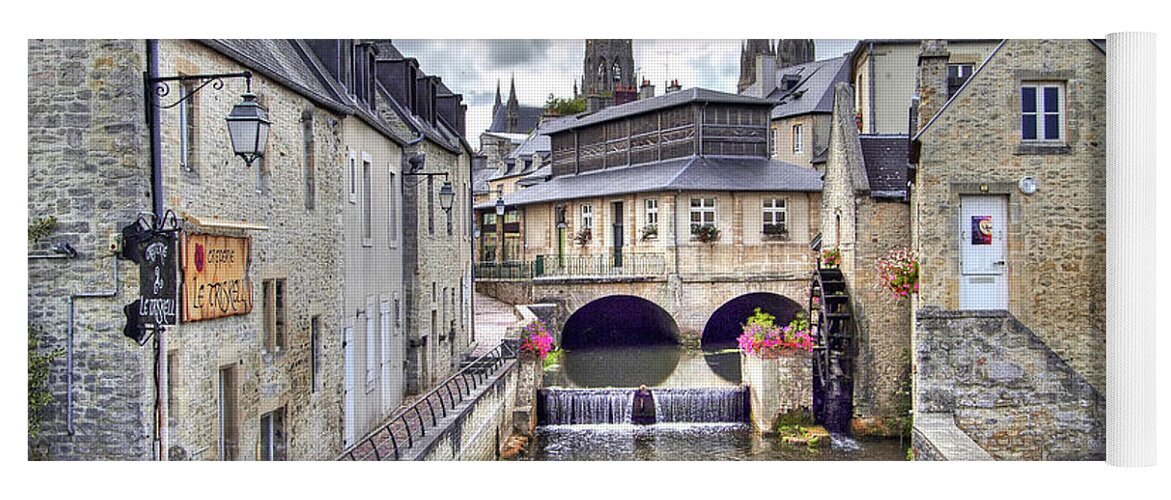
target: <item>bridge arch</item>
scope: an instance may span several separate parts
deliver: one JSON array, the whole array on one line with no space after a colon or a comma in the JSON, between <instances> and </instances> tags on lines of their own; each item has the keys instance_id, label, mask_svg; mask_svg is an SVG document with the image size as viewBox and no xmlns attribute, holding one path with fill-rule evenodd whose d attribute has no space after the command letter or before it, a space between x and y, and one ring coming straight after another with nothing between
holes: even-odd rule
<instances>
[{"instance_id":1,"label":"bridge arch","mask_svg":"<svg viewBox=\"0 0 1171 500\"><path fill-rule=\"evenodd\" d=\"M726 302L714 311L706 323L701 338L701 345L706 349L713 349L737 346L737 340L742 331L742 326L758 306L762 311L776 316L776 324L783 325L788 324L803 308L796 302L782 295L766 292L756 292L738 296Z\"/></svg>"},{"instance_id":2,"label":"bridge arch","mask_svg":"<svg viewBox=\"0 0 1171 500\"><path fill-rule=\"evenodd\" d=\"M678 325L670 313L650 300L632 295L610 295L593 300L574 311L563 325L561 343L566 349L663 344L678 344L680 337Z\"/></svg>"}]
</instances>

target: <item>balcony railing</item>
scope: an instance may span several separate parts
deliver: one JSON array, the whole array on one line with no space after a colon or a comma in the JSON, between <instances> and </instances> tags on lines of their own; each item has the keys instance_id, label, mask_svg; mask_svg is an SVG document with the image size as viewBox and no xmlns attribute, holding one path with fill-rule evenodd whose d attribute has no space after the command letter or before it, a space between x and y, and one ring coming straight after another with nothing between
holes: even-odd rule
<instances>
[{"instance_id":1,"label":"balcony railing","mask_svg":"<svg viewBox=\"0 0 1171 500\"><path fill-rule=\"evenodd\" d=\"M660 276L666 274L666 256L662 253L645 253L623 252L618 256L611 252L586 255L539 255L533 266L534 277L605 276Z\"/></svg>"},{"instance_id":2,"label":"balcony railing","mask_svg":"<svg viewBox=\"0 0 1171 500\"><path fill-rule=\"evenodd\" d=\"M493 262L486 262L476 263L474 271L476 280L525 280L533 278L533 263L525 261L510 261L501 263Z\"/></svg>"}]
</instances>

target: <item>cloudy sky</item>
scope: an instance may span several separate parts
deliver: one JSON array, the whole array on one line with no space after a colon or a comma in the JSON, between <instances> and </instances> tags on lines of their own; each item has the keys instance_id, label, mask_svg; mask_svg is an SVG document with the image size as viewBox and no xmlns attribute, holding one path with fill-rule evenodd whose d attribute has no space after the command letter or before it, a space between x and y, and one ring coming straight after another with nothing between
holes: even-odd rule
<instances>
[{"instance_id":1,"label":"cloudy sky","mask_svg":"<svg viewBox=\"0 0 1171 500\"><path fill-rule=\"evenodd\" d=\"M542 105L550 93L560 97L571 97L574 83L581 78L585 40L417 40L395 39L394 44L404 55L418 59L424 72L442 77L444 83L455 92L462 94L468 107L467 126L468 139L473 148L478 148L479 134L488 127L497 84L500 80L503 99L507 100L509 80L515 74L518 99L524 105ZM648 79L656 86L656 93L662 94L665 80L678 79L684 88L696 86L733 93L739 76L739 53L741 40L634 40L633 47L636 70L640 77ZM857 40L815 40L818 60L838 56L853 49Z\"/></svg>"}]
</instances>

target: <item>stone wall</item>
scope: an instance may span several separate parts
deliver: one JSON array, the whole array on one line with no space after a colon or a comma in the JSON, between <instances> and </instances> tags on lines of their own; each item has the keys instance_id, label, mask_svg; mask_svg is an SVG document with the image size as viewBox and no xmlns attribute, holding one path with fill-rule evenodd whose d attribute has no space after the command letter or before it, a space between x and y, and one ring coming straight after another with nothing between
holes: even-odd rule
<instances>
[{"instance_id":1,"label":"stone wall","mask_svg":"<svg viewBox=\"0 0 1171 500\"><path fill-rule=\"evenodd\" d=\"M77 259L28 259L28 321L39 328L43 349L65 349L67 343L69 295L84 292L116 292L112 298L78 298L75 302L73 371L73 434L67 429L66 374L69 368L63 355L49 366L48 388L55 400L45 409L40 441L28 447L57 460L92 459L120 460L152 458L154 384L151 377L153 355L149 347L140 347L122 335L123 307L138 290L137 267L109 255L110 238L143 211L150 211L149 159L144 110L142 75L145 68L145 44L140 40L28 40L28 222L53 215L58 221L56 229L38 245L28 247L29 254L50 254L49 245L64 240L78 251ZM120 279L115 288L115 265Z\"/></svg>"},{"instance_id":2,"label":"stone wall","mask_svg":"<svg viewBox=\"0 0 1171 500\"><path fill-rule=\"evenodd\" d=\"M452 422L423 447L413 460L470 460L480 461L498 459L500 448L513 430L513 414L521 373L519 361L509 361L510 365L491 383L476 391L471 397L473 401L462 409Z\"/></svg>"},{"instance_id":3,"label":"stone wall","mask_svg":"<svg viewBox=\"0 0 1171 500\"><path fill-rule=\"evenodd\" d=\"M960 249L957 234L961 194L987 194L1004 196L1008 203L1007 252L1008 310L1102 393L1105 389L1105 281L1106 277L1105 118L1105 54L1088 40L1007 40L929 125L930 116L919 117L926 127L917 139L921 146L917 176L912 187L912 212L914 244L922 259L920 306L959 309ZM1020 90L1022 81L1054 81L1064 84L1064 142L1050 148L1022 144ZM1020 178L1032 175L1039 185L1035 194L1025 195L1017 188Z\"/></svg>"},{"instance_id":4,"label":"stone wall","mask_svg":"<svg viewBox=\"0 0 1171 500\"><path fill-rule=\"evenodd\" d=\"M948 413L954 415L956 425L982 448L998 460L1102 460L1105 456L1105 400L1101 394L1029 329L1009 313L988 311L951 311L930 308L917 311L915 352L917 413Z\"/></svg>"},{"instance_id":5,"label":"stone wall","mask_svg":"<svg viewBox=\"0 0 1171 500\"><path fill-rule=\"evenodd\" d=\"M770 433L775 431L775 424L779 416L796 412L802 412L812 417L813 399L812 379L813 380L812 356L806 353L794 353L768 359L755 355L741 354L741 369L743 382L749 387L751 403L751 422L758 432Z\"/></svg>"}]
</instances>

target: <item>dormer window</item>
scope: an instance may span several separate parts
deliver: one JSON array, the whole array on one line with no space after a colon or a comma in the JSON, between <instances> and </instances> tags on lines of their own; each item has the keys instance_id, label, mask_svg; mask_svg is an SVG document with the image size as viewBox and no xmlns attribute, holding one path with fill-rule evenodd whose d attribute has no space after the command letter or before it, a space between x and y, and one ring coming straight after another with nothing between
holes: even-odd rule
<instances>
[{"instance_id":1,"label":"dormer window","mask_svg":"<svg viewBox=\"0 0 1171 500\"><path fill-rule=\"evenodd\" d=\"M800 80L800 74L787 74L782 77L780 84L780 90L785 91L791 90L796 87Z\"/></svg>"}]
</instances>

